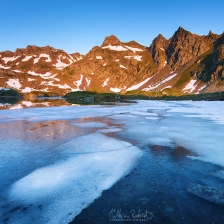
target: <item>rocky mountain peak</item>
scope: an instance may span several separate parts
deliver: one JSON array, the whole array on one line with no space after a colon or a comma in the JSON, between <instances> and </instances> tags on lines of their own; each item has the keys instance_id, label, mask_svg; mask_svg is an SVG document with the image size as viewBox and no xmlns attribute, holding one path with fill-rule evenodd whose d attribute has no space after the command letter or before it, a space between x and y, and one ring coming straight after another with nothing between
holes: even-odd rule
<instances>
[{"instance_id":1,"label":"rocky mountain peak","mask_svg":"<svg viewBox=\"0 0 224 224\"><path fill-rule=\"evenodd\" d=\"M188 36L192 35L192 33L186 30L180 26L176 32L174 34L172 38L174 40L182 39L187 37Z\"/></svg>"},{"instance_id":2,"label":"rocky mountain peak","mask_svg":"<svg viewBox=\"0 0 224 224\"><path fill-rule=\"evenodd\" d=\"M116 36L112 35L111 36L107 36L104 41L102 45L102 46L115 45L119 45L121 42L120 41Z\"/></svg>"},{"instance_id":3,"label":"rocky mountain peak","mask_svg":"<svg viewBox=\"0 0 224 224\"><path fill-rule=\"evenodd\" d=\"M155 46L159 47L166 48L168 44L168 40L161 34L159 34L155 39L154 37L154 41L153 39L151 46L150 44L150 48L153 48Z\"/></svg>"},{"instance_id":4,"label":"rocky mountain peak","mask_svg":"<svg viewBox=\"0 0 224 224\"><path fill-rule=\"evenodd\" d=\"M34 45L29 45L25 48L17 48L15 52L16 55L24 55L22 54L29 55L33 55L41 53L48 53L48 54L54 51L55 51L57 50L52 47L48 46L42 47L38 47Z\"/></svg>"}]
</instances>

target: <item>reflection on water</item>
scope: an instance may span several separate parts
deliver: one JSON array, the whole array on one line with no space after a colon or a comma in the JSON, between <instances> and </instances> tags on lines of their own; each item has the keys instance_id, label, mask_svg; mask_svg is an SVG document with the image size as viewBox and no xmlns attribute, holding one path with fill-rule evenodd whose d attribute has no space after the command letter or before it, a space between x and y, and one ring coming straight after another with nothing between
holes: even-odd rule
<instances>
[{"instance_id":1,"label":"reflection on water","mask_svg":"<svg viewBox=\"0 0 224 224\"><path fill-rule=\"evenodd\" d=\"M1 98L0 101L0 109L19 109L33 107L42 107L61 106L69 106L74 105L68 102L62 98L54 97L56 98L36 98L32 100L20 99L13 97L9 98Z\"/></svg>"},{"instance_id":2,"label":"reflection on water","mask_svg":"<svg viewBox=\"0 0 224 224\"><path fill-rule=\"evenodd\" d=\"M129 103L135 103L134 101L130 101L112 102L103 101L99 102L79 102L63 99L65 98L57 97L39 97L31 100L21 99L20 99L16 97L1 97L0 100L0 110L3 109L19 109L37 107L44 107L63 106L71 106L90 105L126 105Z\"/></svg>"},{"instance_id":3,"label":"reflection on water","mask_svg":"<svg viewBox=\"0 0 224 224\"><path fill-rule=\"evenodd\" d=\"M17 97L0 97L0 108L6 106L8 106L18 103L20 99Z\"/></svg>"}]
</instances>

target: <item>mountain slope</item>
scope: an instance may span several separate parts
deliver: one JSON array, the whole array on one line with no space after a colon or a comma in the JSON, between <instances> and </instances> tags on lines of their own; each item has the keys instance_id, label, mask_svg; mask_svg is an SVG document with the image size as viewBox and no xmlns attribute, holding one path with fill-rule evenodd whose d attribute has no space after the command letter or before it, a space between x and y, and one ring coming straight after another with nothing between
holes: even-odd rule
<instances>
[{"instance_id":1,"label":"mountain slope","mask_svg":"<svg viewBox=\"0 0 224 224\"><path fill-rule=\"evenodd\" d=\"M94 46L85 56L78 53L68 54L62 50L57 49L48 46L44 47L28 46L23 49L18 49L14 52L6 51L0 53L0 88L12 88L25 95L33 93L37 95L45 94L62 95L68 92L80 90L84 90L100 92L125 92L132 91L163 92L163 93L175 91L181 93L215 92L224 90L224 34L220 35L215 34L210 31L207 36L200 36L192 33L180 27L171 38L167 39L160 34L154 39L149 47L145 47L134 41L131 41L126 43L122 42L114 35L106 37L101 46Z\"/></svg>"}]
</instances>

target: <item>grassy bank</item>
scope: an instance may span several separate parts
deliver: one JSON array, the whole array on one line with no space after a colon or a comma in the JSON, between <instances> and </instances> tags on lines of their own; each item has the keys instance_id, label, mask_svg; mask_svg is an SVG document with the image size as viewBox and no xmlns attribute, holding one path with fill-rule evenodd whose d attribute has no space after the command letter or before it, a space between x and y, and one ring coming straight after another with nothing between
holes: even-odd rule
<instances>
[{"instance_id":1,"label":"grassy bank","mask_svg":"<svg viewBox=\"0 0 224 224\"><path fill-rule=\"evenodd\" d=\"M170 92L168 93L154 92L134 91L122 94L114 93L101 93L85 91L80 91L76 92L71 92L65 95L64 97L68 102L73 103L96 104L103 102L121 102L139 100L189 100L200 101L204 100L211 101L223 101L224 99L224 92L211 93L199 94L184 94L184 95L178 92Z\"/></svg>"}]
</instances>

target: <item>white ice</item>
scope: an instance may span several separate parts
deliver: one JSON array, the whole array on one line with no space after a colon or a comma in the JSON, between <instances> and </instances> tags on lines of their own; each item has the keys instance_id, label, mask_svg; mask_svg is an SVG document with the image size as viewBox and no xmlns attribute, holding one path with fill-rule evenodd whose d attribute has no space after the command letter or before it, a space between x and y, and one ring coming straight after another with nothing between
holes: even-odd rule
<instances>
[{"instance_id":1,"label":"white ice","mask_svg":"<svg viewBox=\"0 0 224 224\"><path fill-rule=\"evenodd\" d=\"M12 186L9 193L9 200L26 205L34 204L35 205L43 205L41 212L36 209L20 218L16 215L11 215L10 219L11 223L61 223L68 223L86 207L101 195L102 191L109 188L132 169L142 154L140 150L129 143L111 138L99 133L95 133L74 139L60 146L54 150L58 152L65 158L53 164L39 168L15 182Z\"/></svg>"},{"instance_id":2,"label":"white ice","mask_svg":"<svg viewBox=\"0 0 224 224\"><path fill-rule=\"evenodd\" d=\"M82 122L78 123L72 122L71 124L79 127L88 128L86 127L91 128L97 128L106 127L108 126L104 123L98 122Z\"/></svg>"},{"instance_id":3,"label":"white ice","mask_svg":"<svg viewBox=\"0 0 224 224\"><path fill-rule=\"evenodd\" d=\"M0 156L5 159L0 161L1 171L1 178L0 185L5 184L9 187L7 191L1 191L0 212L5 212L5 204L14 206L21 205L27 206L31 204L35 205L19 218L19 212L10 213L10 223L44 223L48 222L57 223L67 223L101 195L102 191L108 189L132 169L142 152L127 141L136 141L139 148L142 146L161 145L172 147L177 146L182 146L196 154L194 158L217 165L223 170L224 166L224 148L223 144L224 134L224 119L223 115L224 105L222 101L217 102L197 101L199 102L185 101L138 101L137 104L118 106L93 106L71 107L35 108L21 109L23 105L29 105L28 101L19 106L21 110L19 112L14 110L4 110L0 111L1 122L22 121L71 120L80 119L88 117L91 122L85 122L81 126L81 120L73 123L79 128L94 127L86 130L97 130L95 132L81 136L75 136L66 140L61 144L50 150L44 147L40 148L34 144L30 146L16 144L17 139L1 140ZM109 132L110 127L101 122L94 122L90 118L107 117L117 123L123 125L121 130L113 126L110 131L119 133L126 142L102 135ZM19 172L27 158L31 159L28 172L22 172L19 178L6 178L3 182L3 177L13 175ZM30 157L24 158L24 151L31 149ZM39 205L43 205L42 210L35 209ZM50 160L45 158L51 152ZM41 160L41 165L37 162ZM12 128L11 133L15 132Z\"/></svg>"},{"instance_id":4,"label":"white ice","mask_svg":"<svg viewBox=\"0 0 224 224\"><path fill-rule=\"evenodd\" d=\"M99 60L103 59L102 56L96 56L96 59L100 59Z\"/></svg>"}]
</instances>

